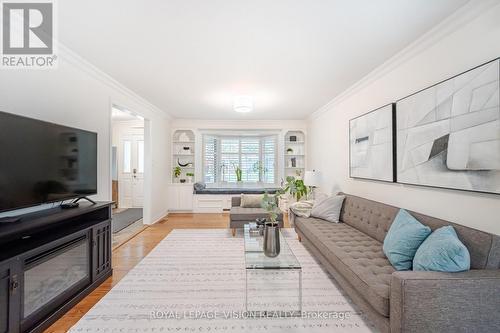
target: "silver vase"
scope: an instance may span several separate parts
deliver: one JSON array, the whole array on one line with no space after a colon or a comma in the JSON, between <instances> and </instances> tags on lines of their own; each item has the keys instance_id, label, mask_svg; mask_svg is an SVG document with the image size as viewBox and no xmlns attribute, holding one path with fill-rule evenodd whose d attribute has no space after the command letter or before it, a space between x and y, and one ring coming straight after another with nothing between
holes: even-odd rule
<instances>
[{"instance_id":1,"label":"silver vase","mask_svg":"<svg viewBox=\"0 0 500 333\"><path fill-rule=\"evenodd\" d=\"M264 231L263 247L264 253L267 257L271 257L272 258L278 256L280 252L280 247L279 228L277 224L266 224Z\"/></svg>"}]
</instances>

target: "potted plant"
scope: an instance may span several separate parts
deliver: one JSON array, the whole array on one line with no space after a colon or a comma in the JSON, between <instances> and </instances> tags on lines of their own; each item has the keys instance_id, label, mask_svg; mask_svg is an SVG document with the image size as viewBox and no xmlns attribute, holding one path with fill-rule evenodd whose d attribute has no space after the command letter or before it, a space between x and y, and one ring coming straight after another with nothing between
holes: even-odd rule
<instances>
[{"instance_id":1,"label":"potted plant","mask_svg":"<svg viewBox=\"0 0 500 333\"><path fill-rule=\"evenodd\" d=\"M288 176L287 178L286 176L286 181L285 186L283 190L283 193L288 193L299 202L302 197L307 197L308 190L304 183L302 179L299 179L292 176Z\"/></svg>"},{"instance_id":2,"label":"potted plant","mask_svg":"<svg viewBox=\"0 0 500 333\"><path fill-rule=\"evenodd\" d=\"M192 183L193 181L194 173L189 172L187 173L186 174L188 180L188 183Z\"/></svg>"},{"instance_id":3,"label":"potted plant","mask_svg":"<svg viewBox=\"0 0 500 333\"><path fill-rule=\"evenodd\" d=\"M233 166L235 173L237 181L238 182L242 182L242 170L239 165L235 164L233 164Z\"/></svg>"},{"instance_id":4,"label":"potted plant","mask_svg":"<svg viewBox=\"0 0 500 333\"><path fill-rule=\"evenodd\" d=\"M292 148L288 148L287 150L287 154L293 154L293 149Z\"/></svg>"},{"instance_id":5,"label":"potted plant","mask_svg":"<svg viewBox=\"0 0 500 333\"><path fill-rule=\"evenodd\" d=\"M175 166L173 170L174 176L175 178L179 178L181 174L182 170L180 166L176 166L176 168Z\"/></svg>"}]
</instances>

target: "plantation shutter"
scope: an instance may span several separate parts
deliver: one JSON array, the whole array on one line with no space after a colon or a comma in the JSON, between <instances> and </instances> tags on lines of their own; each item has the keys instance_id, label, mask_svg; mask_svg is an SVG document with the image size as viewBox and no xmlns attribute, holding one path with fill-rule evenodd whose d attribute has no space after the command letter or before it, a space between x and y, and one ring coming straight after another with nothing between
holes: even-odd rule
<instances>
[{"instance_id":1,"label":"plantation shutter","mask_svg":"<svg viewBox=\"0 0 500 333\"><path fill-rule=\"evenodd\" d=\"M213 184L217 182L217 140L215 136L203 135L203 178L205 183L209 184Z\"/></svg>"},{"instance_id":2,"label":"plantation shutter","mask_svg":"<svg viewBox=\"0 0 500 333\"><path fill-rule=\"evenodd\" d=\"M220 158L220 162L221 174L218 180L224 182L237 183L235 168L240 166L239 156L240 150L240 143L238 138L227 137L229 138L220 138L220 147L221 151Z\"/></svg>"},{"instance_id":3,"label":"plantation shutter","mask_svg":"<svg viewBox=\"0 0 500 333\"><path fill-rule=\"evenodd\" d=\"M241 160L240 165L242 170L243 182L254 183L259 182L260 178L260 137L243 137L240 139L241 155Z\"/></svg>"},{"instance_id":4,"label":"plantation shutter","mask_svg":"<svg viewBox=\"0 0 500 333\"><path fill-rule=\"evenodd\" d=\"M277 169L276 165L277 145L277 136L262 137L262 161L261 178L263 183L274 184L276 179L276 173Z\"/></svg>"}]
</instances>

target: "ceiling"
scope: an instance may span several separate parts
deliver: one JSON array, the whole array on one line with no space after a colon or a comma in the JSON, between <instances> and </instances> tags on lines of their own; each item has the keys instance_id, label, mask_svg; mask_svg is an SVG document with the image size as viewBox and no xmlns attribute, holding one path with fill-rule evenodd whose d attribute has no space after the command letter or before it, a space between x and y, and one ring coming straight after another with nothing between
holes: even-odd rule
<instances>
[{"instance_id":1,"label":"ceiling","mask_svg":"<svg viewBox=\"0 0 500 333\"><path fill-rule=\"evenodd\" d=\"M58 1L59 39L67 46L144 98L175 117L206 119L302 119L322 106L467 2L466 0L274 0L151 0L147 1L129 0L66 0ZM255 111L240 115L232 110L233 95L253 95Z\"/></svg>"}]
</instances>

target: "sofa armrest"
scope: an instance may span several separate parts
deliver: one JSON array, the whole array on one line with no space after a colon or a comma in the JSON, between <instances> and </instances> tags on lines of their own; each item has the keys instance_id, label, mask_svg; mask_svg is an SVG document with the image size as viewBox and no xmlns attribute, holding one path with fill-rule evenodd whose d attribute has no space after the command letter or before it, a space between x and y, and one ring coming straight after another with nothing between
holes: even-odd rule
<instances>
[{"instance_id":1,"label":"sofa armrest","mask_svg":"<svg viewBox=\"0 0 500 333\"><path fill-rule=\"evenodd\" d=\"M403 271L393 273L391 279L390 304L390 320L391 332L500 332L500 270L472 270L467 272L455 273Z\"/></svg>"},{"instance_id":2,"label":"sofa armrest","mask_svg":"<svg viewBox=\"0 0 500 333\"><path fill-rule=\"evenodd\" d=\"M231 199L231 206L234 207L239 207L241 204L241 196L233 196Z\"/></svg>"}]
</instances>

